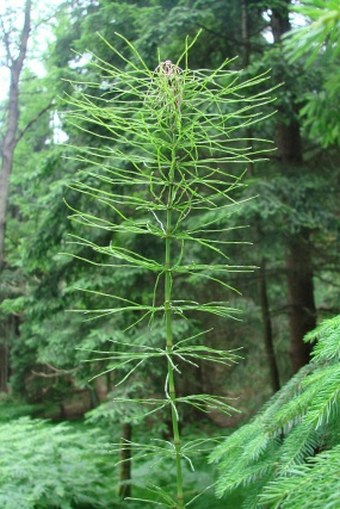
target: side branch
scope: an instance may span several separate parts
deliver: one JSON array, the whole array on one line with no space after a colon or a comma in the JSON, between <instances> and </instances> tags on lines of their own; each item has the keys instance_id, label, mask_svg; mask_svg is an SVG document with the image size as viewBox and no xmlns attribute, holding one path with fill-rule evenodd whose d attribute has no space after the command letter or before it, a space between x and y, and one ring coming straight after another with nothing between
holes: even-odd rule
<instances>
[{"instance_id":1,"label":"side branch","mask_svg":"<svg viewBox=\"0 0 340 509\"><path fill-rule=\"evenodd\" d=\"M3 34L2 38L3 40L6 53L6 64L10 69L12 62L13 64L13 59L10 46L9 34L7 30L6 29L4 21L2 16L0 14L0 27Z\"/></svg>"},{"instance_id":2,"label":"side branch","mask_svg":"<svg viewBox=\"0 0 340 509\"><path fill-rule=\"evenodd\" d=\"M16 144L20 141L28 130L43 116L46 112L52 108L53 104L53 100L51 99L47 106L41 110L38 114L29 121L26 125L18 134L15 141Z\"/></svg>"}]
</instances>

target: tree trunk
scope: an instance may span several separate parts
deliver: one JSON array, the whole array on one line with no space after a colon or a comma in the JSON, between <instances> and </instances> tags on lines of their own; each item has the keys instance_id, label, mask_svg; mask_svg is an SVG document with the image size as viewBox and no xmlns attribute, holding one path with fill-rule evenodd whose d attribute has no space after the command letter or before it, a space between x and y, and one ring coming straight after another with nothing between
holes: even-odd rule
<instances>
[{"instance_id":1,"label":"tree trunk","mask_svg":"<svg viewBox=\"0 0 340 509\"><path fill-rule=\"evenodd\" d=\"M280 42L283 34L291 29L289 18L289 7L291 3L291 0L281 0L280 3L275 0L273 4L271 20L271 26L274 42Z\"/></svg>"},{"instance_id":2,"label":"tree trunk","mask_svg":"<svg viewBox=\"0 0 340 509\"><path fill-rule=\"evenodd\" d=\"M274 393L280 389L279 375L273 343L273 338L271 318L270 314L267 288L266 275L265 260L263 257L261 264L259 278L259 286L260 300L264 337L264 344L270 376L271 387ZM248 0L241 0L242 20L242 40L244 45L243 62L243 67L245 68L250 65L251 47L249 27ZM251 127L248 127L246 135L252 146L253 144L253 131ZM253 176L255 172L255 167L254 163L249 163L248 167L250 176ZM256 222L256 229L261 237L260 218Z\"/></svg>"},{"instance_id":3,"label":"tree trunk","mask_svg":"<svg viewBox=\"0 0 340 509\"><path fill-rule=\"evenodd\" d=\"M131 496L131 468L132 464L131 451L132 425L129 423L124 423L122 426L121 440L120 451L120 469L119 482L118 495L123 499Z\"/></svg>"},{"instance_id":4,"label":"tree trunk","mask_svg":"<svg viewBox=\"0 0 340 509\"><path fill-rule=\"evenodd\" d=\"M0 344L0 392L7 392L8 388L7 384L8 378L8 349L6 345L4 344Z\"/></svg>"},{"instance_id":5,"label":"tree trunk","mask_svg":"<svg viewBox=\"0 0 340 509\"><path fill-rule=\"evenodd\" d=\"M272 325L269 307L268 299L266 275L266 270L265 259L263 259L259 273L260 275L260 293L261 311L264 328L264 341L269 370L272 389L275 394L280 388L279 373L274 350L273 340Z\"/></svg>"},{"instance_id":6,"label":"tree trunk","mask_svg":"<svg viewBox=\"0 0 340 509\"><path fill-rule=\"evenodd\" d=\"M26 0L25 9L24 23L19 42L19 49L17 57L13 58L9 40L8 34L4 34L4 41L5 49L10 70L10 82L5 134L1 144L1 161L0 184L0 271L3 266L5 258L4 252L5 246L5 235L6 215L9 187L9 181L12 170L14 152L17 141L17 137L19 120L19 83L22 70L27 51L28 42L31 26L31 0Z\"/></svg>"},{"instance_id":7,"label":"tree trunk","mask_svg":"<svg viewBox=\"0 0 340 509\"><path fill-rule=\"evenodd\" d=\"M290 315L289 322L290 327L292 368L294 372L308 362L310 349L303 341L304 334L316 326L316 312L313 293L313 274L308 230L302 228L299 233L293 235L288 239L286 249L286 265ZM280 160L286 174L295 171L303 162L303 156L299 121L292 117L289 122L280 120L280 115L276 131L278 149ZM283 0L280 6L272 9L271 26L275 43L280 44L283 35L291 28L289 20L289 13L288 8L291 0ZM292 108L297 114L299 109L292 98ZM284 83L284 75L279 79Z\"/></svg>"},{"instance_id":8,"label":"tree trunk","mask_svg":"<svg viewBox=\"0 0 340 509\"><path fill-rule=\"evenodd\" d=\"M9 94L6 115L6 125L3 138L1 142L0 193L0 275L5 263L5 239L6 217L9 189L9 183L13 165L14 150L17 143L17 139L19 120L19 84L24 62L27 52L27 48L31 25L31 0L26 0L24 16L24 22L19 41L18 48L18 54L14 59L10 42L10 35L3 30L2 38L10 72L10 81ZM7 345L2 344L0 347L0 390L6 391L9 371L8 360L9 354Z\"/></svg>"},{"instance_id":9,"label":"tree trunk","mask_svg":"<svg viewBox=\"0 0 340 509\"><path fill-rule=\"evenodd\" d=\"M241 10L242 16L241 20L242 34L242 41L244 45L243 58L243 68L247 68L250 62L251 47L249 31L249 21L247 0L241 0Z\"/></svg>"},{"instance_id":10,"label":"tree trunk","mask_svg":"<svg viewBox=\"0 0 340 509\"><path fill-rule=\"evenodd\" d=\"M289 247L286 260L287 271L289 316L291 339L291 355L293 372L297 371L309 361L309 356L312 348L310 343L306 344L302 340L305 334L316 326L316 312L314 298L313 277L308 230L306 230L303 235L291 238L289 242Z\"/></svg>"}]
</instances>

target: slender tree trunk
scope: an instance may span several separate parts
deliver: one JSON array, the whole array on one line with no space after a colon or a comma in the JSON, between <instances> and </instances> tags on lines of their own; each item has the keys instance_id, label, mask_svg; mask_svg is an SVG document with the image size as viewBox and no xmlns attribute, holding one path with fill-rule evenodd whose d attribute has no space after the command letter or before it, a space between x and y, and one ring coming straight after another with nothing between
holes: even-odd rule
<instances>
[{"instance_id":1,"label":"slender tree trunk","mask_svg":"<svg viewBox=\"0 0 340 509\"><path fill-rule=\"evenodd\" d=\"M8 388L7 384L9 372L8 365L8 350L7 345L3 344L0 344L0 392L7 392Z\"/></svg>"},{"instance_id":2,"label":"slender tree trunk","mask_svg":"<svg viewBox=\"0 0 340 509\"><path fill-rule=\"evenodd\" d=\"M271 20L271 26L274 42L279 43L281 40L283 34L287 32L291 29L289 18L289 7L291 3L291 0L281 0L278 2L275 0L273 3L272 13Z\"/></svg>"},{"instance_id":3,"label":"slender tree trunk","mask_svg":"<svg viewBox=\"0 0 340 509\"><path fill-rule=\"evenodd\" d=\"M120 462L120 469L118 495L123 499L131 496L131 468L132 464L131 449L132 427L131 423L124 423L122 426L121 437Z\"/></svg>"},{"instance_id":4,"label":"slender tree trunk","mask_svg":"<svg viewBox=\"0 0 340 509\"><path fill-rule=\"evenodd\" d=\"M248 4L247 0L241 0L241 9L242 17L241 21L242 31L242 40L244 45L243 60L243 68L245 68L249 65L250 61L251 47L249 29L249 22L248 9L247 11Z\"/></svg>"},{"instance_id":5,"label":"slender tree trunk","mask_svg":"<svg viewBox=\"0 0 340 509\"><path fill-rule=\"evenodd\" d=\"M270 314L267 287L265 260L263 257L261 264L259 278L259 286L260 300L264 337L264 345L269 369L271 386L274 393L280 388L279 373L274 350L272 326L271 318ZM241 0L242 22L242 40L244 44L243 63L243 67L245 68L250 64L251 48L249 25L248 0ZM253 131L250 126L247 130L247 138L252 140L253 136ZM250 175L254 175L255 171L255 165L251 163L249 165L249 171ZM256 220L256 228L259 233L259 237L261 236L260 219Z\"/></svg>"},{"instance_id":6,"label":"slender tree trunk","mask_svg":"<svg viewBox=\"0 0 340 509\"><path fill-rule=\"evenodd\" d=\"M5 133L1 145L1 160L0 183L0 271L3 266L5 258L4 252L5 246L5 235L6 215L9 187L9 181L12 170L14 152L17 141L17 137L19 120L19 84L24 62L27 52L27 48L31 25L31 0L26 0L25 7L24 23L19 42L19 49L17 57L13 58L9 40L9 34L4 34L4 41L5 49L10 70L10 82Z\"/></svg>"},{"instance_id":7,"label":"slender tree trunk","mask_svg":"<svg viewBox=\"0 0 340 509\"><path fill-rule=\"evenodd\" d=\"M272 389L275 394L280 388L279 373L274 350L272 326L270 313L267 289L266 268L266 263L263 257L259 274L260 278L259 280L260 296L262 320L264 327L264 341L269 370Z\"/></svg>"},{"instance_id":8,"label":"slender tree trunk","mask_svg":"<svg viewBox=\"0 0 340 509\"><path fill-rule=\"evenodd\" d=\"M314 297L313 278L313 274L311 258L311 250L309 242L309 233L307 229L303 234L290 239L286 259L289 307L290 315L289 314L291 337L291 352L292 366L294 373L309 361L310 352L312 348L310 343L306 344L302 340L305 334L316 326L316 315Z\"/></svg>"},{"instance_id":9,"label":"slender tree trunk","mask_svg":"<svg viewBox=\"0 0 340 509\"><path fill-rule=\"evenodd\" d=\"M10 365L10 355L9 346L11 338L19 335L20 318L16 315L12 315L5 319L1 328L2 337L0 339L0 392L8 392L9 388L7 383L11 374Z\"/></svg>"},{"instance_id":10,"label":"slender tree trunk","mask_svg":"<svg viewBox=\"0 0 340 509\"><path fill-rule=\"evenodd\" d=\"M313 293L313 276L309 238L309 232L305 229L288 239L286 250L286 265L290 315L289 322L290 327L291 347L292 368L294 372L308 362L310 349L303 341L304 334L316 326L316 311ZM299 122L294 117L288 122L280 120L280 115L276 130L277 138L277 144L281 163L286 174L295 171L303 162L302 147ZM275 43L280 44L283 34L291 29L288 8L291 0L282 0L281 5L272 8L271 26ZM298 108L293 99L292 107L298 114ZM281 81L285 80L283 75Z\"/></svg>"}]
</instances>

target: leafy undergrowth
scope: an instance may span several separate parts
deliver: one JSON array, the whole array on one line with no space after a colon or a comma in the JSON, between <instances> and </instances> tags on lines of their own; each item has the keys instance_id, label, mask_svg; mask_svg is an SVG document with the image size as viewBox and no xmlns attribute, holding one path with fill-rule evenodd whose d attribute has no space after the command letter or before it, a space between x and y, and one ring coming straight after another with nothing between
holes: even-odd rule
<instances>
[{"instance_id":1,"label":"leafy undergrowth","mask_svg":"<svg viewBox=\"0 0 340 509\"><path fill-rule=\"evenodd\" d=\"M36 416L43 409L38 405L33 405L20 400L18 400L4 393L0 393L0 423L19 418L25 416Z\"/></svg>"},{"instance_id":2,"label":"leafy undergrowth","mask_svg":"<svg viewBox=\"0 0 340 509\"><path fill-rule=\"evenodd\" d=\"M115 493L109 454L105 454L105 444L98 431L83 429L81 434L65 423L53 425L45 421L23 417L0 425L0 508L5 509L88 509L119 507Z\"/></svg>"},{"instance_id":3,"label":"leafy undergrowth","mask_svg":"<svg viewBox=\"0 0 340 509\"><path fill-rule=\"evenodd\" d=\"M119 426L113 423L102 426L88 425L82 421L55 424L46 420L32 418L27 414L34 415L42 409L4 397L0 400L0 509L140 509L151 505L137 500L122 501L117 498L118 477L117 454L112 445L119 437ZM238 492L227 500L222 501L215 497L214 486L216 479L215 467L207 464L206 459L215 441L202 442L202 435L208 436L216 433L216 427L202 421L200 429L189 427L184 430L189 441L200 443L201 452L193 456L194 470L188 462L185 468L186 492L186 501L193 500L188 508L199 509L234 509L240 506L242 497ZM167 492L175 483L171 462L149 455L147 448L144 455L137 455L133 462L132 475L132 496L137 499L149 498L155 501L159 500L159 491L152 492L155 485ZM138 439L147 442L150 432L142 427L134 427L134 433Z\"/></svg>"}]
</instances>

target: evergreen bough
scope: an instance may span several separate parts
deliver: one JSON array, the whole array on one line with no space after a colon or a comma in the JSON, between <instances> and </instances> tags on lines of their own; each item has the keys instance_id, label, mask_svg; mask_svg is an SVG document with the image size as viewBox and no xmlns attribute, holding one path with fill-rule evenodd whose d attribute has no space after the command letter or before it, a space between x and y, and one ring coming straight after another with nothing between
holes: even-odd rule
<instances>
[{"instance_id":1,"label":"evergreen bough","mask_svg":"<svg viewBox=\"0 0 340 509\"><path fill-rule=\"evenodd\" d=\"M340 506L340 324L340 315L332 319L325 320L317 328L306 335L305 340L310 342L316 341L313 351L312 361L298 372L267 404L257 417L234 433L211 454L211 461L219 463L220 474L216 490L219 497L227 494L242 486L247 496L243 508L300 509L316 509L320 508L335 509Z\"/></svg>"},{"instance_id":2,"label":"evergreen bough","mask_svg":"<svg viewBox=\"0 0 340 509\"><path fill-rule=\"evenodd\" d=\"M159 58L159 66L150 70L134 46L125 40L130 57L109 45L114 55L120 59L121 68L94 57L92 64L105 76L100 83L75 84L75 94L68 99L73 111L69 121L92 137L91 147L74 147L77 152L75 158L85 168L71 187L97 204L98 214L82 210L72 210L71 219L86 227L105 230L111 234L108 244L98 244L82 236L72 236L76 252L87 248L95 254L82 258L94 266L110 267L114 271L136 271L143 276L148 275L153 288L151 298L132 299L117 287L102 293L87 288L83 290L107 299L107 307L82 311L91 319L124 315L129 323L111 336L113 351L107 352L108 371L121 372L115 379L118 384L130 379L140 367L152 360L164 366L163 395L129 397L127 403L140 405L146 416L165 409L171 416L172 440L143 444L132 443L135 453L151 451L157 456L173 458L177 482L176 495L150 485L150 498L143 501L160 506L182 509L193 501L184 495L183 462L193 465L189 455L200 448L199 444L182 444L180 431L181 407L187 404L204 413L215 409L229 414L233 409L225 398L202 393L183 395L176 390L176 378L202 361L229 365L237 360L237 353L204 346L202 342L209 330L177 338L174 326L177 320L186 320L204 313L224 318L237 318L239 311L228 303L229 294L237 291L227 283L229 273L252 270L239 264L231 265L224 248L234 240L230 236L234 227L228 227L227 218L238 203L238 192L243 185L241 178L248 163L260 158L267 149L264 140L250 140L241 136L244 129L262 120L265 115L261 110L270 100L267 92L256 88L267 79L267 74L242 81L240 72L228 70L228 60L214 71L190 69L188 62L190 45L187 40L183 53L176 63ZM190 278L218 285L226 295L225 301L198 301L181 292L182 282ZM128 340L131 330L152 329L156 326L163 329L159 338L165 337L164 345L140 344L137 332L133 342ZM134 247L140 237L143 246L153 246L154 257ZM95 261L99 254L103 256L104 262ZM116 404L125 399L117 397ZM86 92L78 91L86 85Z\"/></svg>"}]
</instances>

